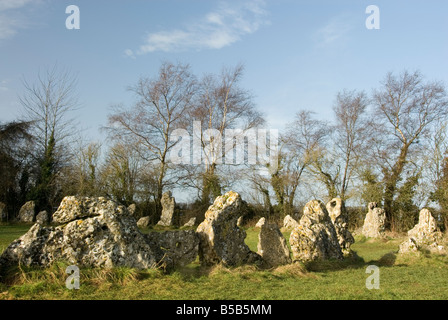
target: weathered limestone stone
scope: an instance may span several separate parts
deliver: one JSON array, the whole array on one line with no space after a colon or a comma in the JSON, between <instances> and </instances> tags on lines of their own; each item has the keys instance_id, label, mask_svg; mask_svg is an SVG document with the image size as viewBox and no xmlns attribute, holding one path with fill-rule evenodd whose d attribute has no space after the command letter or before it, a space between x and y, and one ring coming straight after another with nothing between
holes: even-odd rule
<instances>
[{"instance_id":1,"label":"weathered limestone stone","mask_svg":"<svg viewBox=\"0 0 448 320\"><path fill-rule=\"evenodd\" d=\"M49 258L43 253L43 249L46 245L46 242L53 230L50 228L44 227L39 224L34 224L25 235L14 241L6 248L0 257L0 267L11 265L16 265L20 264L29 266L32 265L50 265Z\"/></svg>"},{"instance_id":2,"label":"weathered limestone stone","mask_svg":"<svg viewBox=\"0 0 448 320\"><path fill-rule=\"evenodd\" d=\"M130 215L135 217L136 208L136 204L132 204L130 205L129 205L127 209Z\"/></svg>"},{"instance_id":3,"label":"weathered limestone stone","mask_svg":"<svg viewBox=\"0 0 448 320\"><path fill-rule=\"evenodd\" d=\"M43 225L45 225L49 224L50 220L50 217L47 211L40 211L36 216L36 223Z\"/></svg>"},{"instance_id":4,"label":"weathered limestone stone","mask_svg":"<svg viewBox=\"0 0 448 320\"><path fill-rule=\"evenodd\" d=\"M184 224L184 227L193 227L196 223L196 217L191 217L193 218L190 218L188 222Z\"/></svg>"},{"instance_id":5,"label":"weathered limestone stone","mask_svg":"<svg viewBox=\"0 0 448 320\"><path fill-rule=\"evenodd\" d=\"M348 215L346 210L345 205L343 200L339 198L335 198L327 203L326 208L329 214L331 220L334 224L340 246L342 251L345 256L351 254L351 250L350 247L355 241L352 235L348 229Z\"/></svg>"},{"instance_id":6,"label":"weathered limestone stone","mask_svg":"<svg viewBox=\"0 0 448 320\"><path fill-rule=\"evenodd\" d=\"M32 223L35 219L35 202L33 201L28 201L20 209L18 218L20 222L28 223Z\"/></svg>"},{"instance_id":7,"label":"weathered limestone stone","mask_svg":"<svg viewBox=\"0 0 448 320\"><path fill-rule=\"evenodd\" d=\"M161 202L162 208L162 212L160 220L157 224L157 225L166 226L172 226L174 221L175 205L176 205L174 196L172 198L172 194L169 190L169 192L165 192L162 196Z\"/></svg>"},{"instance_id":8,"label":"weathered limestone stone","mask_svg":"<svg viewBox=\"0 0 448 320\"><path fill-rule=\"evenodd\" d=\"M237 226L240 227L242 226L243 222L243 216L240 216L237 221Z\"/></svg>"},{"instance_id":9,"label":"weathered limestone stone","mask_svg":"<svg viewBox=\"0 0 448 320\"><path fill-rule=\"evenodd\" d=\"M297 227L299 223L289 215L286 215L283 221L283 228L287 230L292 230Z\"/></svg>"},{"instance_id":10,"label":"weathered limestone stone","mask_svg":"<svg viewBox=\"0 0 448 320\"><path fill-rule=\"evenodd\" d=\"M335 228L323 203L318 200L312 200L305 205L303 215L299 222L299 225L291 232L290 239L290 244L292 251L294 260L307 261L330 259L332 258L341 259L343 256Z\"/></svg>"},{"instance_id":11,"label":"weathered limestone stone","mask_svg":"<svg viewBox=\"0 0 448 320\"><path fill-rule=\"evenodd\" d=\"M384 236L385 228L385 222L386 218L384 209L378 207L378 205L375 201L368 204L368 212L365 218L362 233L365 237L372 238L380 238Z\"/></svg>"},{"instance_id":12,"label":"weathered limestone stone","mask_svg":"<svg viewBox=\"0 0 448 320\"><path fill-rule=\"evenodd\" d=\"M434 253L445 253L445 248L441 245L442 239L442 233L438 229L436 220L428 209L422 209L419 214L419 221L414 227L414 228L408 231L408 239L400 245L399 249L399 253L416 252L420 250L427 250Z\"/></svg>"},{"instance_id":13,"label":"weathered limestone stone","mask_svg":"<svg viewBox=\"0 0 448 320\"><path fill-rule=\"evenodd\" d=\"M264 225L266 221L266 220L263 216L262 219L261 217L257 223L256 222L255 228L261 228L263 224Z\"/></svg>"},{"instance_id":14,"label":"weathered limestone stone","mask_svg":"<svg viewBox=\"0 0 448 320\"><path fill-rule=\"evenodd\" d=\"M62 225L54 227L45 227L36 223L26 234L13 242L4 252L0 258L0 265L11 264L38 265L47 266L58 260L63 260L78 266L105 267L111 267L122 266L142 269L154 267L158 264L156 255L144 236L139 232L134 218L130 216L125 207L103 198L65 197L53 217L53 221Z\"/></svg>"},{"instance_id":15,"label":"weathered limestone stone","mask_svg":"<svg viewBox=\"0 0 448 320\"><path fill-rule=\"evenodd\" d=\"M258 252L257 252L270 267L276 267L287 264L291 263L290 252L285 239L282 234L280 230L276 224L268 224L264 218L263 219L265 220L261 221L258 246Z\"/></svg>"},{"instance_id":16,"label":"weathered limestone stone","mask_svg":"<svg viewBox=\"0 0 448 320\"><path fill-rule=\"evenodd\" d=\"M262 258L256 253L251 251L244 241L247 232L237 226L237 220L244 213L243 206L243 201L238 193L231 191L224 195L216 198L212 206L210 206L205 214L205 220L198 226L197 231L200 240L199 249L199 257L202 264L208 266L221 263L226 266L238 266L238 265L262 262Z\"/></svg>"},{"instance_id":17,"label":"weathered limestone stone","mask_svg":"<svg viewBox=\"0 0 448 320\"><path fill-rule=\"evenodd\" d=\"M137 226L143 228L149 227L150 223L151 220L149 216L147 216L140 218L137 222Z\"/></svg>"},{"instance_id":18,"label":"weathered limestone stone","mask_svg":"<svg viewBox=\"0 0 448 320\"><path fill-rule=\"evenodd\" d=\"M86 197L68 196L63 198L57 210L53 215L53 221L56 223L64 224L75 220L84 219L91 217L97 217L102 215L105 210L110 210L110 201L103 197L94 198Z\"/></svg>"},{"instance_id":19,"label":"weathered limestone stone","mask_svg":"<svg viewBox=\"0 0 448 320\"><path fill-rule=\"evenodd\" d=\"M194 230L184 231L151 232L145 236L153 249L154 248L159 265L169 270L179 266L184 266L194 262L198 254L199 238Z\"/></svg>"}]
</instances>

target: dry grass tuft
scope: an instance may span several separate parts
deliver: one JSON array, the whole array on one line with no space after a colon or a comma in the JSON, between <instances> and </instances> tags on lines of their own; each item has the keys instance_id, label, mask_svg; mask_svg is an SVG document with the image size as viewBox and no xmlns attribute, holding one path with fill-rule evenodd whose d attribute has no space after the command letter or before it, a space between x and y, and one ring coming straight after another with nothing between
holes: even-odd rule
<instances>
[{"instance_id":1,"label":"dry grass tuft","mask_svg":"<svg viewBox=\"0 0 448 320\"><path fill-rule=\"evenodd\" d=\"M316 277L315 275L308 273L305 266L301 263L300 262L296 262L291 264L280 266L278 267L273 270L273 274L290 276L295 277Z\"/></svg>"}]
</instances>

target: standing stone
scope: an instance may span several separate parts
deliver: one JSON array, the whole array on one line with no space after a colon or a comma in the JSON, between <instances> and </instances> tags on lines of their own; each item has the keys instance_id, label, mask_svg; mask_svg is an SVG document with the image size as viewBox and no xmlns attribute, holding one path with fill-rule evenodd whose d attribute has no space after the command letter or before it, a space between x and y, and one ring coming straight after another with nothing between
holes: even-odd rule
<instances>
[{"instance_id":1,"label":"standing stone","mask_svg":"<svg viewBox=\"0 0 448 320\"><path fill-rule=\"evenodd\" d=\"M136 209L136 204L132 204L130 205L129 205L127 209L130 215L135 217Z\"/></svg>"},{"instance_id":2,"label":"standing stone","mask_svg":"<svg viewBox=\"0 0 448 320\"><path fill-rule=\"evenodd\" d=\"M299 225L291 232L290 239L290 244L292 251L294 260L306 261L330 259L333 258L340 259L344 257L340 247L335 228L323 203L318 200L312 200L305 205L303 215L299 222Z\"/></svg>"},{"instance_id":3,"label":"standing stone","mask_svg":"<svg viewBox=\"0 0 448 320\"><path fill-rule=\"evenodd\" d=\"M191 217L193 218L190 218L188 222L184 224L184 227L193 227L196 223L196 217Z\"/></svg>"},{"instance_id":4,"label":"standing stone","mask_svg":"<svg viewBox=\"0 0 448 320\"><path fill-rule=\"evenodd\" d=\"M255 228L261 228L263 224L264 225L266 221L266 220L263 216L262 219L261 217L257 223L256 222Z\"/></svg>"},{"instance_id":5,"label":"standing stone","mask_svg":"<svg viewBox=\"0 0 448 320\"><path fill-rule=\"evenodd\" d=\"M342 251L345 256L351 254L350 246L354 243L354 239L352 235L348 229L348 215L346 210L345 205L343 200L339 198L335 198L327 203L326 208L329 214L331 220L334 224L340 246Z\"/></svg>"},{"instance_id":6,"label":"standing stone","mask_svg":"<svg viewBox=\"0 0 448 320\"><path fill-rule=\"evenodd\" d=\"M149 216L147 216L140 218L137 222L137 226L143 228L149 227L150 223L151 220Z\"/></svg>"},{"instance_id":7,"label":"standing stone","mask_svg":"<svg viewBox=\"0 0 448 320\"><path fill-rule=\"evenodd\" d=\"M437 222L428 209L422 209L419 214L419 219L418 223L414 227L414 228L408 231L408 239L400 245L399 249L399 253L415 252L424 249L437 253L443 253L445 250L444 246L440 245L442 241L442 233L438 230L437 226Z\"/></svg>"},{"instance_id":8,"label":"standing stone","mask_svg":"<svg viewBox=\"0 0 448 320\"><path fill-rule=\"evenodd\" d=\"M283 221L283 228L287 230L292 230L298 226L299 224L298 222L289 215L286 215Z\"/></svg>"},{"instance_id":9,"label":"standing stone","mask_svg":"<svg viewBox=\"0 0 448 320\"><path fill-rule=\"evenodd\" d=\"M162 214L160 220L157 224L157 225L166 226L172 226L174 221L175 205L176 205L174 196L172 198L172 194L169 190L169 192L165 192L162 196L161 202L162 208Z\"/></svg>"},{"instance_id":10,"label":"standing stone","mask_svg":"<svg viewBox=\"0 0 448 320\"><path fill-rule=\"evenodd\" d=\"M385 229L385 225L386 217L384 209L378 207L378 205L375 201L368 204L368 212L365 218L364 224L363 226L362 233L365 237L372 238L380 238L384 236Z\"/></svg>"},{"instance_id":11,"label":"standing stone","mask_svg":"<svg viewBox=\"0 0 448 320\"><path fill-rule=\"evenodd\" d=\"M238 227L242 227L243 221L243 216L240 216L237 221L237 225Z\"/></svg>"},{"instance_id":12,"label":"standing stone","mask_svg":"<svg viewBox=\"0 0 448 320\"><path fill-rule=\"evenodd\" d=\"M24 235L11 243L9 247L5 250L0 258L0 265L14 264L48 266L56 261L61 260L78 266L95 267L126 267L144 269L156 267L158 262L155 248L151 247L143 234L138 230L135 219L128 213L126 208L104 198L70 197L64 197L58 209L53 216L53 222L61 225L54 227L45 227L37 223Z\"/></svg>"},{"instance_id":13,"label":"standing stone","mask_svg":"<svg viewBox=\"0 0 448 320\"><path fill-rule=\"evenodd\" d=\"M266 220L260 221L260 229L258 247L258 252L257 252L270 267L276 267L287 264L291 263L290 252L285 239L282 234L280 230L276 224L270 224L266 223Z\"/></svg>"},{"instance_id":14,"label":"standing stone","mask_svg":"<svg viewBox=\"0 0 448 320\"><path fill-rule=\"evenodd\" d=\"M418 223L414 226L415 227L407 232L410 237L422 239L427 237L427 236L432 234L437 231L437 223L435 219L429 210L425 208L420 211L419 215L419 219Z\"/></svg>"},{"instance_id":15,"label":"standing stone","mask_svg":"<svg viewBox=\"0 0 448 320\"><path fill-rule=\"evenodd\" d=\"M35 219L35 202L33 201L28 201L22 206L19 212L19 217L18 217L20 222L28 223L32 223Z\"/></svg>"},{"instance_id":16,"label":"standing stone","mask_svg":"<svg viewBox=\"0 0 448 320\"><path fill-rule=\"evenodd\" d=\"M200 240L199 249L199 257L202 265L210 266L221 263L225 266L238 266L243 264L261 262L262 260L259 255L251 251L244 241L246 235L245 231L237 226L237 220L244 213L243 206L243 201L238 193L231 191L224 195L216 198L212 206L210 206L205 214L205 220L198 226L197 231Z\"/></svg>"},{"instance_id":17,"label":"standing stone","mask_svg":"<svg viewBox=\"0 0 448 320\"><path fill-rule=\"evenodd\" d=\"M36 216L36 223L40 224L41 225L45 225L49 224L50 220L50 217L47 211L40 211Z\"/></svg>"},{"instance_id":18,"label":"standing stone","mask_svg":"<svg viewBox=\"0 0 448 320\"><path fill-rule=\"evenodd\" d=\"M195 261L198 254L199 238L194 230L184 230L182 231L149 232L149 234L145 235L152 248L154 248L159 265L166 269L170 270L180 266L185 266Z\"/></svg>"}]
</instances>

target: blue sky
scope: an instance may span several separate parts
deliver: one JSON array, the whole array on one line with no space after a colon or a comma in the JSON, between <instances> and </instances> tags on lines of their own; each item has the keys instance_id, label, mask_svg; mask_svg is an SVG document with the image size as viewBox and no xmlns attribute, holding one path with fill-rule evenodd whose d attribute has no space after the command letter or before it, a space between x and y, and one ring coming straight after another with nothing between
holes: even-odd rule
<instances>
[{"instance_id":1,"label":"blue sky","mask_svg":"<svg viewBox=\"0 0 448 320\"><path fill-rule=\"evenodd\" d=\"M302 1L282 0L213 1L204 0L0 0L0 122L18 119L23 112L17 98L24 92L21 78L33 83L39 71L55 65L69 69L77 76L80 107L76 115L86 136L93 140L104 139L98 128L106 124L110 106L121 103L130 106L135 98L126 88L136 83L140 76L154 76L162 60L189 63L196 74L217 73L225 66L245 65L245 73L242 85L253 93L255 103L265 115L271 129L280 129L301 109L312 109L323 119L331 119L335 95L344 88L370 91L377 87L388 71L419 70L429 79L436 79L448 83L448 18L448 1L387 0ZM80 30L69 30L65 27L66 9L71 4L80 8ZM368 5L376 5L380 10L380 30L368 30L364 24L368 16L365 12Z\"/></svg>"}]
</instances>

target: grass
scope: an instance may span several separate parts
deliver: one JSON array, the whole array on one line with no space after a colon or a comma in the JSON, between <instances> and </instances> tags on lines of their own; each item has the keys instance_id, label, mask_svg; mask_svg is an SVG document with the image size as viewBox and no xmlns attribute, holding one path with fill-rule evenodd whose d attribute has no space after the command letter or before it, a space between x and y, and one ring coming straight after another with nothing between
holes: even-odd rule
<instances>
[{"instance_id":1,"label":"grass","mask_svg":"<svg viewBox=\"0 0 448 320\"><path fill-rule=\"evenodd\" d=\"M22 224L1 224L0 222L0 253L3 252L10 243L21 236L25 233L27 232L30 227L30 225Z\"/></svg>"},{"instance_id":2,"label":"grass","mask_svg":"<svg viewBox=\"0 0 448 320\"><path fill-rule=\"evenodd\" d=\"M271 270L258 270L252 266L245 266L229 269L219 265L209 269L201 267L197 261L170 274L165 274L159 270L136 270L128 268L101 269L93 268L80 269L80 290L68 290L65 286L67 263L60 262L46 269L23 267L9 269L0 286L0 299L102 299L123 300L132 299L173 300L246 299L250 300L345 299L353 300L390 299L448 299L448 257L427 254L402 256L396 254L399 244L405 239L399 238L392 238L384 240L374 240L356 236L356 242L352 247L356 255L341 261L330 261L301 264L297 263ZM10 242L25 232L29 226L12 226L0 225L0 245L2 249ZM365 268L370 265L377 265L380 270L380 289L368 290L365 285L368 275ZM259 229L248 228L246 242L252 250L256 251ZM284 233L288 241L290 233Z\"/></svg>"}]
</instances>

